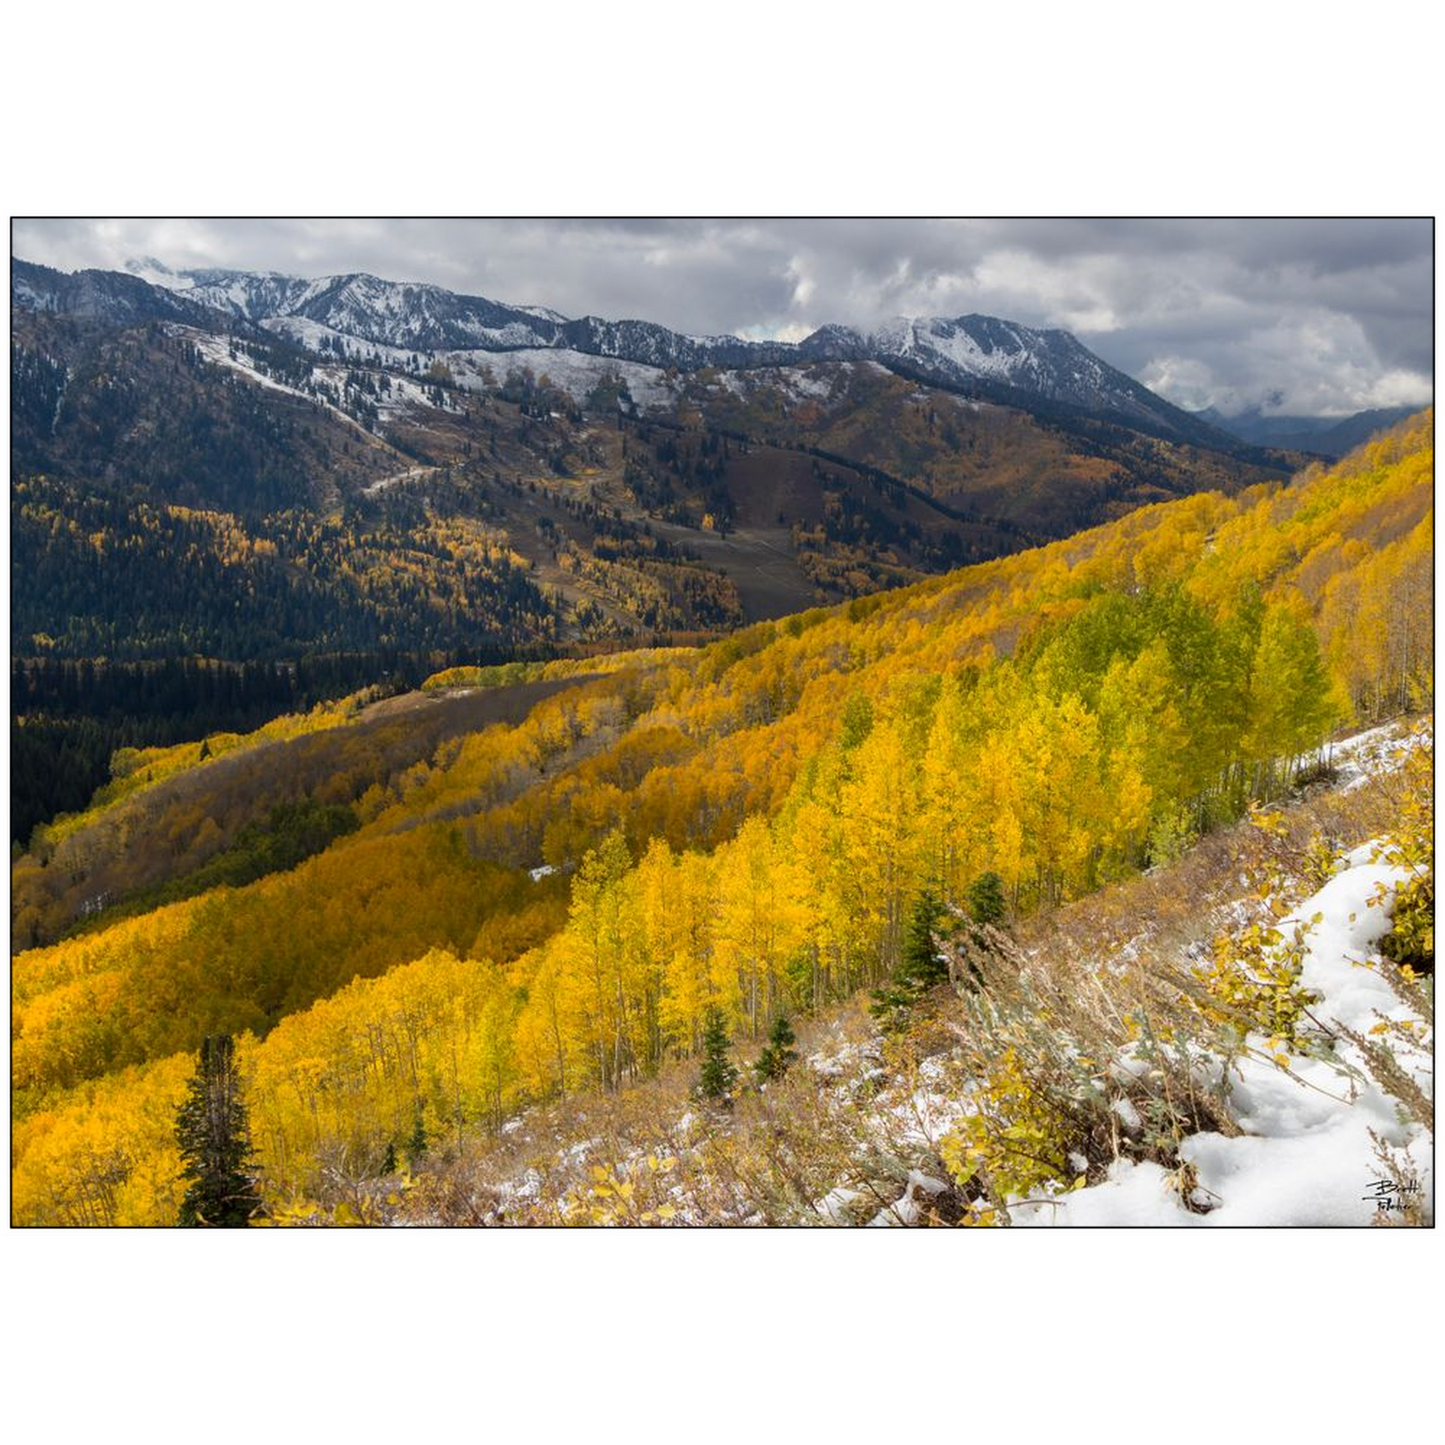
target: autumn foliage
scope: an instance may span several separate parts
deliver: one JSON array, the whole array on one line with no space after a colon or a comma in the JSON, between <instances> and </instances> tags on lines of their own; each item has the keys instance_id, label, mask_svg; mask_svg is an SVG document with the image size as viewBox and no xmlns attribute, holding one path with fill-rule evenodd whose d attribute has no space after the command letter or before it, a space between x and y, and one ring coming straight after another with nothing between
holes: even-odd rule
<instances>
[{"instance_id":1,"label":"autumn foliage","mask_svg":"<svg viewBox=\"0 0 1445 1445\"><path fill-rule=\"evenodd\" d=\"M1284 793L1335 727L1427 705L1431 694L1432 413L1425 413L1331 469L1230 498L1211 493L1141 510L1097 530L894 592L755 626L708 647L623 655L575 678L555 675L524 716L442 739L425 758L360 744L356 717L327 715L295 729L344 766L308 791L354 811L357 826L293 868L127 918L100 911L85 930L14 959L15 1214L26 1223L168 1223L178 1205L173 1119L192 1052L208 1034L233 1033L268 1204L308 1197L324 1170L374 1177L403 1152L419 1118L437 1148L501 1126L526 1103L622 1087L701 1054L711 1019L753 1047L776 1023L881 983L896 971L913 907L925 892L949 905L991 873L1015 915L1061 904L1163 859L1257 800ZM184 813L136 806L145 789L124 786L53 838L54 859L26 856L15 866L17 904L51 927L43 874L61 858L81 890L109 818L127 817L126 850L173 850L177 872L205 862L194 836L213 811L199 760ZM250 791L269 799L268 746L235 746ZM440 677L432 688L537 686L531 674ZM958 1145L976 1163L995 1143L981 1134ZM174 774L171 754L126 763Z\"/></svg>"}]
</instances>

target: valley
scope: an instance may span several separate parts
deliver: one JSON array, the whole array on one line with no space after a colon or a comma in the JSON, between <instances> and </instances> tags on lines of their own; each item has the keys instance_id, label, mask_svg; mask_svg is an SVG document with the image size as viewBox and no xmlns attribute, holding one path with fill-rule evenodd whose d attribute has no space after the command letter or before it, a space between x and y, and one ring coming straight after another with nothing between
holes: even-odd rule
<instances>
[{"instance_id":1,"label":"valley","mask_svg":"<svg viewBox=\"0 0 1445 1445\"><path fill-rule=\"evenodd\" d=\"M1290 454L1259 452L1191 422L1051 334L969 327L873 343L828 332L801 349L682 341L656 327L564 327L558 317L360 277L312 288L275 276L181 277L156 268L68 276L16 261L13 276L12 664L70 661L112 667L192 657L223 667L367 654L432 658L405 669L413 684L445 664L694 641L1009 553L1163 499L1214 486L1230 490L1287 474ZM22 843L38 822L77 806L105 781L112 746L178 741L182 723L113 708L99 691L84 710L57 716L38 698L11 716L12 743L32 762L11 832ZM242 707L214 720L244 730L264 719ZM1090 390L1069 393L1063 359L1092 378ZM925 382L913 374L927 353L938 361ZM999 389L1010 375L1044 390Z\"/></svg>"}]
</instances>

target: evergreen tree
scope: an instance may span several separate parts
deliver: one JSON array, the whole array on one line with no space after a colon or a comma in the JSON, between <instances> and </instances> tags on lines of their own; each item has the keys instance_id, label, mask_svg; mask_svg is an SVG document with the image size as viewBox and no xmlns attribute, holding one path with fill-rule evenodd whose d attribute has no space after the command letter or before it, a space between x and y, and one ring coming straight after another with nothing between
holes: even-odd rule
<instances>
[{"instance_id":1,"label":"evergreen tree","mask_svg":"<svg viewBox=\"0 0 1445 1445\"><path fill-rule=\"evenodd\" d=\"M787 1018L780 1014L773 1023L769 1043L763 1050L753 1067L761 1082L782 1079L798 1055L792 1047L795 1041L795 1035Z\"/></svg>"},{"instance_id":2,"label":"evergreen tree","mask_svg":"<svg viewBox=\"0 0 1445 1445\"><path fill-rule=\"evenodd\" d=\"M936 935L942 931L948 915L944 905L932 891L925 890L915 903L903 938L899 976L916 989L919 994L947 980L948 974L946 963L940 958Z\"/></svg>"},{"instance_id":3,"label":"evergreen tree","mask_svg":"<svg viewBox=\"0 0 1445 1445\"><path fill-rule=\"evenodd\" d=\"M261 1206L251 1155L247 1118L234 1061L234 1046L230 1035L206 1037L199 1054L198 1068L177 1115L176 1134L183 1163L182 1178L190 1181L179 1211L178 1224L189 1227L245 1227Z\"/></svg>"},{"instance_id":4,"label":"evergreen tree","mask_svg":"<svg viewBox=\"0 0 1445 1445\"><path fill-rule=\"evenodd\" d=\"M697 1092L704 1099L721 1103L730 1103L731 1091L738 1080L738 1071L728 1055L731 1045L723 1012L715 1008L709 1012L703 1040L704 1058L700 1074Z\"/></svg>"},{"instance_id":5,"label":"evergreen tree","mask_svg":"<svg viewBox=\"0 0 1445 1445\"><path fill-rule=\"evenodd\" d=\"M385 1152L380 1172L383 1177L391 1175L397 1172L398 1163L394 1141L388 1141Z\"/></svg>"},{"instance_id":6,"label":"evergreen tree","mask_svg":"<svg viewBox=\"0 0 1445 1445\"><path fill-rule=\"evenodd\" d=\"M932 890L925 890L915 902L904 935L899 963L889 984L874 991L870 1011L885 1029L897 1029L905 1026L908 1013L923 995L949 978L947 964L940 956L937 935L944 931L948 916L946 908Z\"/></svg>"},{"instance_id":7,"label":"evergreen tree","mask_svg":"<svg viewBox=\"0 0 1445 1445\"><path fill-rule=\"evenodd\" d=\"M973 921L978 924L996 927L1003 921L1005 914L1005 904L1002 881L998 874L990 871L979 876L970 886L967 894L968 908Z\"/></svg>"},{"instance_id":8,"label":"evergreen tree","mask_svg":"<svg viewBox=\"0 0 1445 1445\"><path fill-rule=\"evenodd\" d=\"M428 1141L423 1114L418 1110L415 1119L413 1130L407 1144L407 1153L409 1166L414 1171L428 1149Z\"/></svg>"}]
</instances>

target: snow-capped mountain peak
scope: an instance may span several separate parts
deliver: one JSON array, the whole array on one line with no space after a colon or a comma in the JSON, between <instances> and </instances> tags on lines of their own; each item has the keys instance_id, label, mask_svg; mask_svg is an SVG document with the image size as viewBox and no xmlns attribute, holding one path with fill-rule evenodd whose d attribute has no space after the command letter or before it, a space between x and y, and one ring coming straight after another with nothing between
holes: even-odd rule
<instances>
[{"instance_id":1,"label":"snow-capped mountain peak","mask_svg":"<svg viewBox=\"0 0 1445 1445\"><path fill-rule=\"evenodd\" d=\"M896 318L865 333L849 326L826 325L798 343L743 340L735 336L693 336L642 320L611 321L592 315L573 320L543 306L507 304L419 282L398 282L359 272L308 279L275 273L209 269L177 270L150 256L127 263L126 273L80 273L90 279L81 291L94 303L103 276L152 290L159 314L172 314L178 302L272 330L313 349L322 340L412 352L562 350L655 368L740 370L828 361L871 361L926 383L1035 409L1042 404L1113 416L1156 434L1231 451L1242 445L1202 420L1178 409L1098 357L1067 331L1035 328L991 316ZM16 262L11 294L17 303L48 310L64 306L59 280L35 281L45 270ZM146 309L131 295L117 314Z\"/></svg>"}]
</instances>

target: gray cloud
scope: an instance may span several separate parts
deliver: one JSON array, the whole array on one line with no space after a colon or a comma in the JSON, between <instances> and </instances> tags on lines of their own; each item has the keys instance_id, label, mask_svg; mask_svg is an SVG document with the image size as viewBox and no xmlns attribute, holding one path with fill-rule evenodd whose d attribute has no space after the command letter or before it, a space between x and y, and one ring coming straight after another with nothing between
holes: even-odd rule
<instances>
[{"instance_id":1,"label":"gray cloud","mask_svg":"<svg viewBox=\"0 0 1445 1445\"><path fill-rule=\"evenodd\" d=\"M796 338L829 321L866 326L896 315L987 313L1073 331L1103 357L1183 405L1325 414L1428 401L1432 393L1433 230L1430 221L915 221L617 220L553 221L18 221L13 228L14 254L63 268L118 267L131 257L154 256L174 267L219 266L314 275L359 270L577 314L646 318L689 332Z\"/></svg>"}]
</instances>

